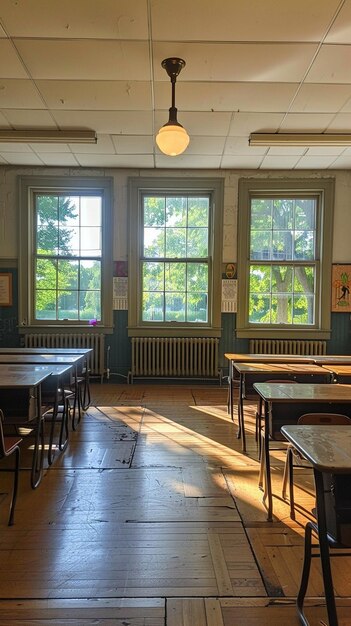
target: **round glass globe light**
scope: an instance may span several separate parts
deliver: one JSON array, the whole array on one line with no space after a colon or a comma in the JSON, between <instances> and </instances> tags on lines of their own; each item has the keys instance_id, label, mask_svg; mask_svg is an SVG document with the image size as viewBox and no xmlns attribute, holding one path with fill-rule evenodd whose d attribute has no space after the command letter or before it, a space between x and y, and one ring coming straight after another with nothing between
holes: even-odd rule
<instances>
[{"instance_id":1,"label":"round glass globe light","mask_svg":"<svg viewBox=\"0 0 351 626\"><path fill-rule=\"evenodd\" d=\"M184 152L189 144L190 139L185 129L180 125L166 125L162 127L156 137L156 143L160 150L165 154L169 156L176 156Z\"/></svg>"}]
</instances>

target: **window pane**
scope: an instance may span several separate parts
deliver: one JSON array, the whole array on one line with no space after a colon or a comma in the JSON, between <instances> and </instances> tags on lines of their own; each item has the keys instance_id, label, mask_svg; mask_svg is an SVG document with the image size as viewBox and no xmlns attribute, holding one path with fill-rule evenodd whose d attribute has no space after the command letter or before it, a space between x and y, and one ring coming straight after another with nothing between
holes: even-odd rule
<instances>
[{"instance_id":1,"label":"window pane","mask_svg":"<svg viewBox=\"0 0 351 626\"><path fill-rule=\"evenodd\" d=\"M101 256L102 243L101 242L101 227L82 227L80 230L81 237L80 246L80 256Z\"/></svg>"},{"instance_id":2,"label":"window pane","mask_svg":"<svg viewBox=\"0 0 351 626\"><path fill-rule=\"evenodd\" d=\"M314 294L315 290L315 272L313 266L296 266L294 272L294 291L309 294Z\"/></svg>"},{"instance_id":3,"label":"window pane","mask_svg":"<svg viewBox=\"0 0 351 626\"><path fill-rule=\"evenodd\" d=\"M80 289L85 290L100 290L101 286L101 261L81 261L79 265L80 269Z\"/></svg>"},{"instance_id":4,"label":"window pane","mask_svg":"<svg viewBox=\"0 0 351 626\"><path fill-rule=\"evenodd\" d=\"M144 227L148 227L165 226L165 197L144 197Z\"/></svg>"},{"instance_id":5,"label":"window pane","mask_svg":"<svg viewBox=\"0 0 351 626\"><path fill-rule=\"evenodd\" d=\"M102 222L102 202L101 197L90 196L88 197L81 197L81 204L80 211L81 225L84 226L101 226Z\"/></svg>"},{"instance_id":6,"label":"window pane","mask_svg":"<svg viewBox=\"0 0 351 626\"><path fill-rule=\"evenodd\" d=\"M186 298L184 293L169 293L165 292L165 299L166 311L165 320L169 322L174 321L179 321L177 322L185 321L185 312Z\"/></svg>"},{"instance_id":7,"label":"window pane","mask_svg":"<svg viewBox=\"0 0 351 626\"><path fill-rule=\"evenodd\" d=\"M190 197L188 201L188 227L208 227L209 221L209 197L197 198L192 198Z\"/></svg>"},{"instance_id":8,"label":"window pane","mask_svg":"<svg viewBox=\"0 0 351 626\"><path fill-rule=\"evenodd\" d=\"M57 222L58 220L58 197L56 196L36 195L37 219L37 223L40 224L40 223Z\"/></svg>"},{"instance_id":9,"label":"window pane","mask_svg":"<svg viewBox=\"0 0 351 626\"><path fill-rule=\"evenodd\" d=\"M142 300L142 309L143 313L142 317L143 321L157 321L164 322L164 294L157 292L144 292Z\"/></svg>"},{"instance_id":10,"label":"window pane","mask_svg":"<svg viewBox=\"0 0 351 626\"><path fill-rule=\"evenodd\" d=\"M58 239L59 239L57 223L50 223L39 225L37 227L37 234L36 238L37 242L37 254L49 254L53 256L57 255L58 249Z\"/></svg>"},{"instance_id":11,"label":"window pane","mask_svg":"<svg viewBox=\"0 0 351 626\"><path fill-rule=\"evenodd\" d=\"M286 229L290 230L293 229L293 218L294 200L284 199L275 199L273 205L273 230L277 230Z\"/></svg>"},{"instance_id":12,"label":"window pane","mask_svg":"<svg viewBox=\"0 0 351 626\"><path fill-rule=\"evenodd\" d=\"M295 228L298 230L316 230L316 199L296 199L295 216Z\"/></svg>"},{"instance_id":13,"label":"window pane","mask_svg":"<svg viewBox=\"0 0 351 626\"><path fill-rule=\"evenodd\" d=\"M59 250L58 254L61 256L79 256L79 228L69 227L60 227L59 232Z\"/></svg>"},{"instance_id":14,"label":"window pane","mask_svg":"<svg viewBox=\"0 0 351 626\"><path fill-rule=\"evenodd\" d=\"M292 293L293 268L286 266L272 266L272 292L288 293Z\"/></svg>"},{"instance_id":15,"label":"window pane","mask_svg":"<svg viewBox=\"0 0 351 626\"><path fill-rule=\"evenodd\" d=\"M187 257L204 258L208 256L208 228L189 228L188 230L187 253Z\"/></svg>"},{"instance_id":16,"label":"window pane","mask_svg":"<svg viewBox=\"0 0 351 626\"><path fill-rule=\"evenodd\" d=\"M187 310L187 321L192 323L196 322L200 322L205 323L208 321L208 302L207 293L192 293L188 295Z\"/></svg>"},{"instance_id":17,"label":"window pane","mask_svg":"<svg viewBox=\"0 0 351 626\"><path fill-rule=\"evenodd\" d=\"M269 199L253 199L251 203L251 230L266 230L272 228L272 218L273 200Z\"/></svg>"},{"instance_id":18,"label":"window pane","mask_svg":"<svg viewBox=\"0 0 351 626\"><path fill-rule=\"evenodd\" d=\"M40 289L36 291L35 301L36 319L41 320L56 320L56 291L44 290Z\"/></svg>"},{"instance_id":19,"label":"window pane","mask_svg":"<svg viewBox=\"0 0 351 626\"><path fill-rule=\"evenodd\" d=\"M267 294L263 295L255 294L251 294L249 302L249 322L258 324L263 323L267 324L271 322L271 297Z\"/></svg>"},{"instance_id":20,"label":"window pane","mask_svg":"<svg viewBox=\"0 0 351 626\"><path fill-rule=\"evenodd\" d=\"M186 226L187 216L187 199L183 197L179 197L173 198L170 197L166 199L166 225L169 227L176 227Z\"/></svg>"},{"instance_id":21,"label":"window pane","mask_svg":"<svg viewBox=\"0 0 351 626\"><path fill-rule=\"evenodd\" d=\"M58 320L78 320L78 291L62 291L58 290Z\"/></svg>"},{"instance_id":22,"label":"window pane","mask_svg":"<svg viewBox=\"0 0 351 626\"><path fill-rule=\"evenodd\" d=\"M56 289L57 283L57 261L54 259L37 259L36 268L36 289Z\"/></svg>"},{"instance_id":23,"label":"window pane","mask_svg":"<svg viewBox=\"0 0 351 626\"><path fill-rule=\"evenodd\" d=\"M271 323L276 324L292 324L292 303L293 299L291 294L275 294L272 298Z\"/></svg>"},{"instance_id":24,"label":"window pane","mask_svg":"<svg viewBox=\"0 0 351 626\"><path fill-rule=\"evenodd\" d=\"M294 258L300 260L313 260L315 257L315 239L313 231L304 231L300 232L296 231L295 235L294 250Z\"/></svg>"},{"instance_id":25,"label":"window pane","mask_svg":"<svg viewBox=\"0 0 351 626\"><path fill-rule=\"evenodd\" d=\"M59 220L61 225L74 226L79 226L79 211L80 201L79 197L75 196L71 196L67 197L59 197Z\"/></svg>"},{"instance_id":26,"label":"window pane","mask_svg":"<svg viewBox=\"0 0 351 626\"><path fill-rule=\"evenodd\" d=\"M169 263L165 265L165 292L175 291L181 291L185 293L186 287L186 263Z\"/></svg>"},{"instance_id":27,"label":"window pane","mask_svg":"<svg viewBox=\"0 0 351 626\"><path fill-rule=\"evenodd\" d=\"M142 265L142 273L143 291L164 291L164 263L160 263L144 262Z\"/></svg>"},{"instance_id":28,"label":"window pane","mask_svg":"<svg viewBox=\"0 0 351 626\"><path fill-rule=\"evenodd\" d=\"M292 235L290 231L273 231L272 248L272 260L292 260Z\"/></svg>"},{"instance_id":29,"label":"window pane","mask_svg":"<svg viewBox=\"0 0 351 626\"><path fill-rule=\"evenodd\" d=\"M262 293L266 293L271 291L271 266L264 266L252 265L250 268L250 293L255 294Z\"/></svg>"},{"instance_id":30,"label":"window pane","mask_svg":"<svg viewBox=\"0 0 351 626\"><path fill-rule=\"evenodd\" d=\"M272 231L258 231L253 230L251 233L250 258L260 260L270 260L272 257Z\"/></svg>"},{"instance_id":31,"label":"window pane","mask_svg":"<svg viewBox=\"0 0 351 626\"><path fill-rule=\"evenodd\" d=\"M78 289L78 270L79 266L78 261L58 260L58 289Z\"/></svg>"},{"instance_id":32,"label":"window pane","mask_svg":"<svg viewBox=\"0 0 351 626\"><path fill-rule=\"evenodd\" d=\"M205 292L207 295L208 287L208 265L204 263L200 264L201 263L189 263L187 271L187 292Z\"/></svg>"},{"instance_id":33,"label":"window pane","mask_svg":"<svg viewBox=\"0 0 351 626\"><path fill-rule=\"evenodd\" d=\"M92 319L101 320L101 295L100 291L96 290L89 290L85 291L79 291L79 318L83 320L88 320Z\"/></svg>"},{"instance_id":34,"label":"window pane","mask_svg":"<svg viewBox=\"0 0 351 626\"><path fill-rule=\"evenodd\" d=\"M165 257L165 230L162 228L144 228L144 257L153 258L161 257Z\"/></svg>"},{"instance_id":35,"label":"window pane","mask_svg":"<svg viewBox=\"0 0 351 626\"><path fill-rule=\"evenodd\" d=\"M295 295L294 298L293 321L294 324L300 324L309 325L314 323L314 316L315 318L314 309L314 297L305 295Z\"/></svg>"},{"instance_id":36,"label":"window pane","mask_svg":"<svg viewBox=\"0 0 351 626\"><path fill-rule=\"evenodd\" d=\"M184 258L186 255L186 228L166 228L166 258Z\"/></svg>"}]
</instances>

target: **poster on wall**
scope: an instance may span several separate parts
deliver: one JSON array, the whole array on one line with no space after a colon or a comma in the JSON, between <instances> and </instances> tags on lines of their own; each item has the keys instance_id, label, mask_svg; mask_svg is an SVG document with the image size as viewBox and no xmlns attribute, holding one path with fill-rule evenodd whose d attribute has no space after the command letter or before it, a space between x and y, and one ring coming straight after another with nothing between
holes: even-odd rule
<instances>
[{"instance_id":1,"label":"poster on wall","mask_svg":"<svg viewBox=\"0 0 351 626\"><path fill-rule=\"evenodd\" d=\"M12 273L0 273L0 306L12 306Z\"/></svg>"},{"instance_id":2,"label":"poster on wall","mask_svg":"<svg viewBox=\"0 0 351 626\"><path fill-rule=\"evenodd\" d=\"M336 264L332 266L332 312L351 312L351 264Z\"/></svg>"}]
</instances>

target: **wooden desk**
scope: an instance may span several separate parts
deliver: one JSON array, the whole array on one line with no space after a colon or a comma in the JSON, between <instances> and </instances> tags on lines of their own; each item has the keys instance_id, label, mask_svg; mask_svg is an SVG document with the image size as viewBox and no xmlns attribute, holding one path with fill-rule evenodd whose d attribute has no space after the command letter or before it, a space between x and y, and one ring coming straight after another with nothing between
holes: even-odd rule
<instances>
[{"instance_id":1,"label":"wooden desk","mask_svg":"<svg viewBox=\"0 0 351 626\"><path fill-rule=\"evenodd\" d=\"M257 354L253 353L249 354L241 353L225 353L225 357L229 362L228 391L228 413L230 413L233 422L233 402L234 370L235 363L249 363L253 362L258 363L314 363L314 357L306 355L295 355L273 354Z\"/></svg>"},{"instance_id":2,"label":"wooden desk","mask_svg":"<svg viewBox=\"0 0 351 626\"><path fill-rule=\"evenodd\" d=\"M314 529L318 532L324 587L329 622L329 626L337 626L338 622L330 563L329 544L335 547L351 547L351 525L350 504L345 508L347 518L343 520L342 510L338 496L338 475L345 474L345 481L351 481L351 426L316 426L282 426L282 432L288 441L297 449L300 454L312 464L314 472L316 491L317 526L312 522L307 522L305 530L305 556L302 579L297 599L297 606L300 619L304 624L308 624L303 611L303 603L307 589L311 557L311 533ZM344 529L339 528L343 521Z\"/></svg>"},{"instance_id":3,"label":"wooden desk","mask_svg":"<svg viewBox=\"0 0 351 626\"><path fill-rule=\"evenodd\" d=\"M262 382L272 379L291 379L292 381L304 383L308 382L321 383L329 383L333 380L331 372L319 366L312 363L300 363L295 361L290 363L266 362L234 362L233 367L239 376L238 418L239 424L238 436L242 437L242 451L246 453L246 444L243 403L244 398L251 393L257 394L253 387L254 383Z\"/></svg>"},{"instance_id":4,"label":"wooden desk","mask_svg":"<svg viewBox=\"0 0 351 626\"><path fill-rule=\"evenodd\" d=\"M307 412L331 412L343 413L351 417L351 385L331 384L314 384L310 383L300 384L255 383L254 388L261 397L264 404L264 421L263 450L262 454L265 474L265 482L264 503L267 499L268 521L272 521L273 505L271 481L269 446L270 439L277 440L281 439L280 431L282 426L295 424L301 415Z\"/></svg>"},{"instance_id":5,"label":"wooden desk","mask_svg":"<svg viewBox=\"0 0 351 626\"><path fill-rule=\"evenodd\" d=\"M37 487L41 481L43 468L44 442L44 434L43 419L41 399L41 385L51 374L51 372L37 371L31 367L26 370L15 372L9 370L1 372L0 381L0 405L4 412L5 422L11 423L11 416L15 418L18 407L18 402L14 403L16 396L20 389L28 392L28 411L23 421L30 422L35 420L36 424L36 432L32 463L31 478L31 483L33 488Z\"/></svg>"},{"instance_id":6,"label":"wooden desk","mask_svg":"<svg viewBox=\"0 0 351 626\"><path fill-rule=\"evenodd\" d=\"M351 384L351 365L325 364L327 365L322 365L323 368L331 372L333 376L334 381L343 384Z\"/></svg>"}]
</instances>

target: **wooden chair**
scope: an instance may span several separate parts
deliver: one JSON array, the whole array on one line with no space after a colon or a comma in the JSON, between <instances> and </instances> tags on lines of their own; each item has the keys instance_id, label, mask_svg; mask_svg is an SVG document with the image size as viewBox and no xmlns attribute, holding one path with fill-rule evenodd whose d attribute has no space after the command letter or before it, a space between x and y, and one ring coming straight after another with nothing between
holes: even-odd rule
<instances>
[{"instance_id":1,"label":"wooden chair","mask_svg":"<svg viewBox=\"0 0 351 626\"><path fill-rule=\"evenodd\" d=\"M18 487L19 468L20 458L20 450L19 446L23 438L16 436L4 436L3 427L4 416L2 411L0 408L0 458L6 458L15 453L16 458L15 459L14 478L12 495L8 525L14 525L14 515L17 495Z\"/></svg>"},{"instance_id":2,"label":"wooden chair","mask_svg":"<svg viewBox=\"0 0 351 626\"><path fill-rule=\"evenodd\" d=\"M294 494L293 481L293 467L309 467L308 462L304 460L295 448L289 443L287 451L284 470L282 490L282 497L286 500L287 485L289 485L290 515L291 519L295 520ZM337 425L344 425L351 424L351 419L345 415L333 413L306 413L300 417L297 423L300 425L324 425L328 424Z\"/></svg>"}]
</instances>

